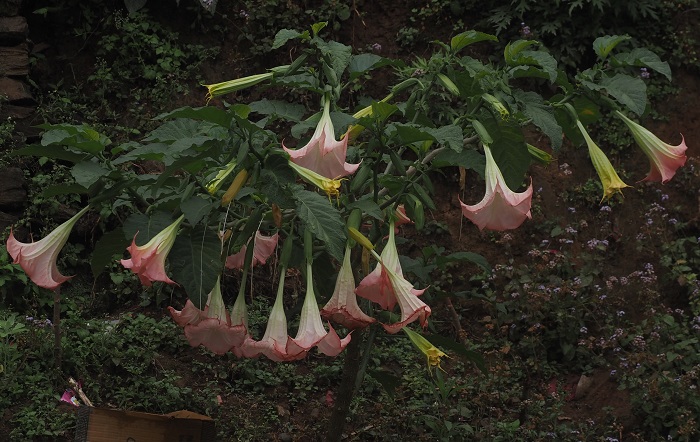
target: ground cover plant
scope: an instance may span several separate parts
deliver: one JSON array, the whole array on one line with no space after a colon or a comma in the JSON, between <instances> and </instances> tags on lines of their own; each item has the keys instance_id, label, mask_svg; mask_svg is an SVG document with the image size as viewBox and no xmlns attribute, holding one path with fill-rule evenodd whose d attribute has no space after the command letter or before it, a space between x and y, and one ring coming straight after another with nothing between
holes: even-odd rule
<instances>
[{"instance_id":1,"label":"ground cover plant","mask_svg":"<svg viewBox=\"0 0 700 442\"><path fill-rule=\"evenodd\" d=\"M103 128L57 122L45 124L41 142L15 151L59 166L64 179L42 193L48 203L67 202L67 222L30 240L22 225L14 225L2 257L4 286L22 290L22 299L3 289L2 360L12 439L70 436L72 415L55 411L64 373L83 379L86 392L100 405L157 412L186 408L216 416L221 440L314 439L339 440L343 434L360 441L410 437L421 440L604 440L695 439L697 334L697 229L687 208L676 206L664 189L698 189L695 161L685 157L685 143L670 146L633 120L647 112L645 71L671 79L670 68L651 51L631 45L627 36L603 36L590 42L597 61L571 78L536 39L510 41L497 61L485 62L469 50L496 43L495 35L467 30L435 44L429 55L404 62L327 39L326 22L305 29L282 29L273 40L273 50L284 48L295 55L288 64L208 86L210 106L178 108L159 115L147 135L113 142ZM613 165L589 133L605 117L616 119L649 158L648 173ZM623 387L629 409L574 410L592 378L599 386ZM553 166L566 210L552 217L539 176ZM623 193L645 200L632 241ZM564 139L585 155L577 170L552 158L562 153ZM465 219L461 234L478 238L476 249L454 247L455 225L449 219ZM374 76L393 74L386 91L365 90ZM668 299L662 291L677 284L684 289L680 299ZM72 230L90 234L84 245L69 240ZM631 252L643 257L653 249L662 254L619 264ZM85 320L95 306L107 310L110 316ZM68 281L66 266L90 273ZM577 185L571 174L588 175L597 174ZM627 186L638 180L670 184ZM153 314L166 305L169 315ZM578 413L586 419L561 419Z\"/></svg>"}]
</instances>

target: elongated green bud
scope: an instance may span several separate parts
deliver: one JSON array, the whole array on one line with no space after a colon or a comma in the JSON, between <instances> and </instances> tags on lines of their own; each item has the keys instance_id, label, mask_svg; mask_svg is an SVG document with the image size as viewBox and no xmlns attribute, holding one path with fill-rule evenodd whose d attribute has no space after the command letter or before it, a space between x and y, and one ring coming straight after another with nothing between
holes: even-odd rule
<instances>
[{"instance_id":1,"label":"elongated green bud","mask_svg":"<svg viewBox=\"0 0 700 442\"><path fill-rule=\"evenodd\" d=\"M477 120L471 121L473 127L480 139L483 144L490 145L493 143L493 140L488 132L481 122Z\"/></svg>"},{"instance_id":2,"label":"elongated green bud","mask_svg":"<svg viewBox=\"0 0 700 442\"><path fill-rule=\"evenodd\" d=\"M366 237L356 229L352 227L348 227L348 232L350 237L363 247L368 250L373 250L374 246L368 238Z\"/></svg>"},{"instance_id":3,"label":"elongated green bud","mask_svg":"<svg viewBox=\"0 0 700 442\"><path fill-rule=\"evenodd\" d=\"M222 206L228 205L238 193L241 189L247 180L248 176L247 170L243 169L238 173L229 187L225 193L222 198Z\"/></svg>"},{"instance_id":4,"label":"elongated green bud","mask_svg":"<svg viewBox=\"0 0 700 442\"><path fill-rule=\"evenodd\" d=\"M460 92L459 89L451 79L445 75L440 73L441 74L437 74L438 80L449 92L458 97L460 96Z\"/></svg>"}]
</instances>

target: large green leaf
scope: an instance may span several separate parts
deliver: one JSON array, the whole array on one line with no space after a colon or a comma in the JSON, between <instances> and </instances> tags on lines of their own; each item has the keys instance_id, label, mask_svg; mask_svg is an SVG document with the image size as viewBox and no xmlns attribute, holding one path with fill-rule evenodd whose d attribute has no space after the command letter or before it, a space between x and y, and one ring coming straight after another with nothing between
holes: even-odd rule
<instances>
[{"instance_id":1,"label":"large green leaf","mask_svg":"<svg viewBox=\"0 0 700 442\"><path fill-rule=\"evenodd\" d=\"M552 108L544 104L541 96L534 92L526 92L515 90L514 96L523 106L523 112L525 116L532 120L532 123L539 128L550 138L552 146L555 150L561 149L562 141L562 129L554 116Z\"/></svg>"},{"instance_id":2,"label":"large green leaf","mask_svg":"<svg viewBox=\"0 0 700 442\"><path fill-rule=\"evenodd\" d=\"M482 373L487 374L488 370L484 357L479 353L468 349L465 345L438 334L430 335L429 341L433 344L443 349L451 350L466 360L474 364Z\"/></svg>"},{"instance_id":3,"label":"large green leaf","mask_svg":"<svg viewBox=\"0 0 700 442\"><path fill-rule=\"evenodd\" d=\"M309 38L309 33L306 31L302 33L298 31L289 29L281 29L276 33L271 49L277 49L281 47L289 40L301 37L304 38Z\"/></svg>"},{"instance_id":4,"label":"large green leaf","mask_svg":"<svg viewBox=\"0 0 700 442\"><path fill-rule=\"evenodd\" d=\"M626 106L632 111L640 115L644 113L647 102L646 85L644 81L640 78L622 74L617 74L612 77L604 77L599 83L595 83L588 81L582 81L583 84L593 90L597 91L603 89L605 90L622 104Z\"/></svg>"},{"instance_id":5,"label":"large green leaf","mask_svg":"<svg viewBox=\"0 0 700 442\"><path fill-rule=\"evenodd\" d=\"M232 114L228 111L212 106L194 108L187 106L165 113L161 114L156 117L157 120L161 120L175 118L183 118L207 121L229 129L232 118Z\"/></svg>"},{"instance_id":6,"label":"large green leaf","mask_svg":"<svg viewBox=\"0 0 700 442\"><path fill-rule=\"evenodd\" d=\"M616 36L618 35L611 36L607 35L605 36L596 38L593 44L593 49L600 59L604 60L617 45L622 42L632 38L628 36Z\"/></svg>"},{"instance_id":7,"label":"large green leaf","mask_svg":"<svg viewBox=\"0 0 700 442\"><path fill-rule=\"evenodd\" d=\"M221 257L221 242L214 232L203 226L179 234L169 255L170 269L174 280L183 286L189 298L197 308L203 309L206 304L209 292L212 290L223 270L223 265Z\"/></svg>"},{"instance_id":8,"label":"large green leaf","mask_svg":"<svg viewBox=\"0 0 700 442\"><path fill-rule=\"evenodd\" d=\"M250 103L250 107L251 111L264 115L275 115L279 117L297 122L300 121L304 114L305 110L304 106L283 101L275 100L269 100L265 98L261 100Z\"/></svg>"},{"instance_id":9,"label":"large green leaf","mask_svg":"<svg viewBox=\"0 0 700 442\"><path fill-rule=\"evenodd\" d=\"M63 124L57 125L44 124L37 126L46 130L42 137L41 144L45 146L56 144L62 145L74 148L81 151L95 155L103 151L112 142L109 138L86 125L75 125Z\"/></svg>"},{"instance_id":10,"label":"large green leaf","mask_svg":"<svg viewBox=\"0 0 700 442\"><path fill-rule=\"evenodd\" d=\"M101 274L110 263L122 256L129 245L130 241L125 238L122 228L119 228L102 235L100 239L96 242L94 250L91 257L91 270L95 278Z\"/></svg>"},{"instance_id":11,"label":"large green leaf","mask_svg":"<svg viewBox=\"0 0 700 442\"><path fill-rule=\"evenodd\" d=\"M144 140L145 141L173 142L177 140L194 137L206 133L202 128L203 123L211 127L210 123L198 121L188 118L178 118L174 120L166 122L151 132L149 134Z\"/></svg>"},{"instance_id":12,"label":"large green leaf","mask_svg":"<svg viewBox=\"0 0 700 442\"><path fill-rule=\"evenodd\" d=\"M475 264L481 268L486 272L491 273L491 268L486 258L479 254L472 252L456 252L445 256L440 256L442 255L436 257L436 263L438 267L444 267L446 263L458 262L462 262L467 261Z\"/></svg>"},{"instance_id":13,"label":"large green leaf","mask_svg":"<svg viewBox=\"0 0 700 442\"><path fill-rule=\"evenodd\" d=\"M525 50L530 46L538 44L538 42L534 40L517 40L507 44L504 50L504 58L507 64L511 65L513 64L517 64L517 58L521 52Z\"/></svg>"},{"instance_id":14,"label":"large green leaf","mask_svg":"<svg viewBox=\"0 0 700 442\"><path fill-rule=\"evenodd\" d=\"M636 48L627 53L618 54L615 58L616 61L622 64L630 66L647 67L665 76L670 82L672 78L670 66L667 62L661 61L657 54L645 48Z\"/></svg>"},{"instance_id":15,"label":"large green leaf","mask_svg":"<svg viewBox=\"0 0 700 442\"><path fill-rule=\"evenodd\" d=\"M78 153L61 146L53 144L51 145L45 146L34 144L10 152L10 155L25 156L31 156L44 157L54 159L58 159L76 163L83 161L90 157L85 153Z\"/></svg>"},{"instance_id":16,"label":"large green leaf","mask_svg":"<svg viewBox=\"0 0 700 442\"><path fill-rule=\"evenodd\" d=\"M453 52L457 52L467 46L477 42L486 41L498 41L498 38L496 36L473 30L470 30L459 34L455 36L451 39L450 46Z\"/></svg>"},{"instance_id":17,"label":"large green leaf","mask_svg":"<svg viewBox=\"0 0 700 442\"><path fill-rule=\"evenodd\" d=\"M444 150L437 155L433 160L431 164L435 167L441 168L451 166L457 166L471 169L479 173L483 179L485 166L485 156L473 150L465 150L458 152L451 150Z\"/></svg>"},{"instance_id":18,"label":"large green leaf","mask_svg":"<svg viewBox=\"0 0 700 442\"><path fill-rule=\"evenodd\" d=\"M93 161L84 161L74 165L71 169L71 174L74 178L76 182L86 188L88 188L102 177L108 174L109 170L105 169L99 164Z\"/></svg>"},{"instance_id":19,"label":"large green leaf","mask_svg":"<svg viewBox=\"0 0 700 442\"><path fill-rule=\"evenodd\" d=\"M165 228L175 221L168 213L162 212L156 212L150 217L141 213L132 214L124 223L123 228L125 239L130 240L138 234L136 239L138 245L143 245Z\"/></svg>"},{"instance_id":20,"label":"large green leaf","mask_svg":"<svg viewBox=\"0 0 700 442\"><path fill-rule=\"evenodd\" d=\"M491 147L492 153L495 160L505 179L506 183L511 190L516 191L522 184L531 160L521 129L517 124L508 122L503 120L497 120L492 117L480 120L486 128L493 140Z\"/></svg>"},{"instance_id":21,"label":"large green leaf","mask_svg":"<svg viewBox=\"0 0 700 442\"><path fill-rule=\"evenodd\" d=\"M180 207L188 222L193 225L197 224L198 222L208 214L217 203L210 198L205 198L199 195L194 195L187 199L180 204Z\"/></svg>"},{"instance_id":22,"label":"large green leaf","mask_svg":"<svg viewBox=\"0 0 700 442\"><path fill-rule=\"evenodd\" d=\"M306 229L310 229L314 236L322 241L330 255L342 262L346 240L345 231L345 225L340 216L339 212L331 203L328 198L317 193L304 190L295 192L294 197L297 202L297 213L303 222Z\"/></svg>"},{"instance_id":23,"label":"large green leaf","mask_svg":"<svg viewBox=\"0 0 700 442\"><path fill-rule=\"evenodd\" d=\"M378 55L370 53L362 53L364 54L353 55L348 66L348 71L350 74L351 79L356 78L360 75L365 72L379 67L388 65L392 63L392 61Z\"/></svg>"}]
</instances>

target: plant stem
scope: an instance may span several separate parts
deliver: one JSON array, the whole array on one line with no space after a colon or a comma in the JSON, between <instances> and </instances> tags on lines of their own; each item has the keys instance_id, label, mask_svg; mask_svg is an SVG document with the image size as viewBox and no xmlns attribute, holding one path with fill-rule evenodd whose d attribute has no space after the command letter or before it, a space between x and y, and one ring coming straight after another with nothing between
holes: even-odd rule
<instances>
[{"instance_id":1,"label":"plant stem","mask_svg":"<svg viewBox=\"0 0 700 442\"><path fill-rule=\"evenodd\" d=\"M54 357L56 369L59 370L62 364L62 356L61 333L60 315L61 311L60 306L60 286L54 290L53 320L54 344Z\"/></svg>"},{"instance_id":2,"label":"plant stem","mask_svg":"<svg viewBox=\"0 0 700 442\"><path fill-rule=\"evenodd\" d=\"M334 408L328 423L326 438L326 442L341 442L343 430L345 426L350 407L355 391L355 384L360 367L361 357L361 350L364 334L364 329L353 331L353 337L351 341L345 349L345 357L343 369L343 374L336 398Z\"/></svg>"}]
</instances>

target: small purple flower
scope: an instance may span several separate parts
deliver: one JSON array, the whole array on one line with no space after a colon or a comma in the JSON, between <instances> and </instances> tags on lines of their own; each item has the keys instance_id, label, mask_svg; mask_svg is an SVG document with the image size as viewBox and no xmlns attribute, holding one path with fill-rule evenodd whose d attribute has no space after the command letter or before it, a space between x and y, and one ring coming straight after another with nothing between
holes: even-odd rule
<instances>
[{"instance_id":1,"label":"small purple flower","mask_svg":"<svg viewBox=\"0 0 700 442\"><path fill-rule=\"evenodd\" d=\"M623 317L625 314L626 313L622 310L621 310L617 312L617 316L619 317Z\"/></svg>"},{"instance_id":2,"label":"small purple flower","mask_svg":"<svg viewBox=\"0 0 700 442\"><path fill-rule=\"evenodd\" d=\"M247 11L242 9L241 11L240 9L239 15L240 17L245 19L249 18L250 15L249 14Z\"/></svg>"},{"instance_id":3,"label":"small purple flower","mask_svg":"<svg viewBox=\"0 0 700 442\"><path fill-rule=\"evenodd\" d=\"M371 46L370 44L370 49L375 52L379 52L383 49L382 48L381 44L375 42Z\"/></svg>"},{"instance_id":4,"label":"small purple flower","mask_svg":"<svg viewBox=\"0 0 700 442\"><path fill-rule=\"evenodd\" d=\"M608 213L612 211L611 207L606 205L600 208L600 212L606 212Z\"/></svg>"},{"instance_id":5,"label":"small purple flower","mask_svg":"<svg viewBox=\"0 0 700 442\"><path fill-rule=\"evenodd\" d=\"M648 79L650 77L650 73L648 72L647 68L643 67L640 70L640 77L644 79Z\"/></svg>"}]
</instances>

